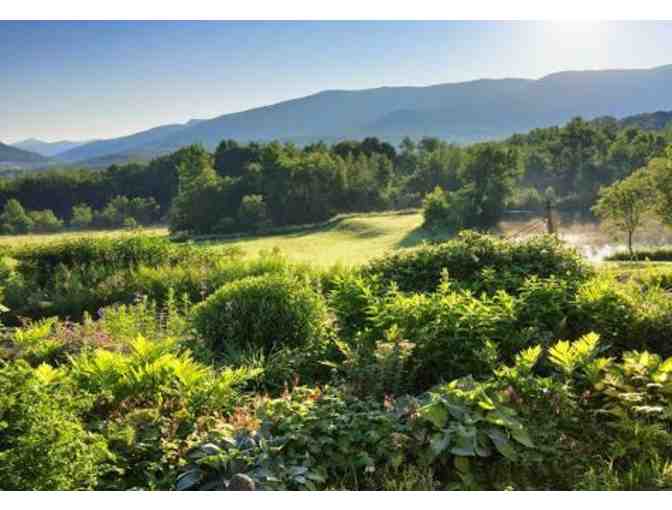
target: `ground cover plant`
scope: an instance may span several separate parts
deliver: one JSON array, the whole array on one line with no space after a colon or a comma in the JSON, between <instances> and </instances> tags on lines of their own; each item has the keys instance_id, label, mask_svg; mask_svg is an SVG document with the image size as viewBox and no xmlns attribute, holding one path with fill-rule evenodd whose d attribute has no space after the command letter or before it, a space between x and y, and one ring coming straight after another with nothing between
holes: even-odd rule
<instances>
[{"instance_id":1,"label":"ground cover plant","mask_svg":"<svg viewBox=\"0 0 672 510\"><path fill-rule=\"evenodd\" d=\"M512 242L467 231L448 242L436 242L374 259L361 267L325 269L290 261L275 252L249 258L234 250L174 243L151 237L111 240L85 240L7 250L2 272L3 327L0 338L0 489L300 490L672 489L672 289L670 270L663 265L591 265L572 248L551 236Z\"/></svg>"}]
</instances>

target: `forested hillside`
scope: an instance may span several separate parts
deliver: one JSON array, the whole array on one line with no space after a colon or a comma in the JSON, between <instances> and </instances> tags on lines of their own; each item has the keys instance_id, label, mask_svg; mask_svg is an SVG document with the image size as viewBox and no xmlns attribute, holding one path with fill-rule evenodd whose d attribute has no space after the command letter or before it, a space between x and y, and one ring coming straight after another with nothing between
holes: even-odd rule
<instances>
[{"instance_id":1,"label":"forested hillside","mask_svg":"<svg viewBox=\"0 0 672 510\"><path fill-rule=\"evenodd\" d=\"M289 143L245 144L224 140L213 154L200 146L191 146L143 164L112 165L103 171L75 170L50 171L0 180L0 204L14 198L27 210L49 210L66 222L72 220L75 206L86 206L101 212L115 199L122 197L154 200L159 212L148 217L170 221L174 231L205 234L253 231L276 226L320 222L337 213L374 211L420 206L424 196L438 187L445 193L455 193L460 206L454 209L475 223L462 226L490 227L506 208L540 211L549 188L560 212L590 216L600 187L621 179L660 155L672 140L672 131L652 131L634 127L623 127L619 122L600 119L589 122L576 118L564 126L538 129L497 142L462 147L433 138L423 138L417 143L406 137L397 147L376 138L327 144L321 142L300 147Z\"/></svg>"}]
</instances>

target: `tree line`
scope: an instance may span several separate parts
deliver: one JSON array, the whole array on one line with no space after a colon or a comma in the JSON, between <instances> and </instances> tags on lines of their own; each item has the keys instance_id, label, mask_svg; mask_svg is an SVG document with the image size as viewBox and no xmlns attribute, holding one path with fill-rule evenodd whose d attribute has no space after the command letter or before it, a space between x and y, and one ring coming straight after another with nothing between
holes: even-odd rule
<instances>
[{"instance_id":1,"label":"tree line","mask_svg":"<svg viewBox=\"0 0 672 510\"><path fill-rule=\"evenodd\" d=\"M82 203L73 205L67 222L56 216L52 209L36 210L26 210L20 202L13 198L8 200L0 214L0 234L6 234L51 233L60 231L66 228L77 229L102 228L134 228L140 225L150 225L158 222L160 218L160 208L153 198L142 198L138 197L131 199L125 196L116 196L109 201L104 208L97 210L92 209L89 205Z\"/></svg>"},{"instance_id":2,"label":"tree line","mask_svg":"<svg viewBox=\"0 0 672 510\"><path fill-rule=\"evenodd\" d=\"M373 137L359 141L347 140L331 145L320 143L300 147L291 143L241 143L225 139L212 154L196 144L144 164L113 165L103 171L61 170L0 179L0 204L6 205L13 198L29 211L51 211L59 220L72 225L75 212L86 206L101 214L115 198L154 200L156 218L169 222L173 231L194 234L219 234L322 221L337 213L370 211L421 206L423 197L440 221L449 221L458 228L492 226L508 207L536 211L543 206L545 189L553 187L559 210L591 215L601 188L619 180L664 154L665 147L672 141L671 131L647 131L634 127L623 128L611 118L588 122L577 117L565 126L539 129L501 141L461 147L435 138L405 139L397 147ZM91 226L103 226L105 222L91 220Z\"/></svg>"}]
</instances>

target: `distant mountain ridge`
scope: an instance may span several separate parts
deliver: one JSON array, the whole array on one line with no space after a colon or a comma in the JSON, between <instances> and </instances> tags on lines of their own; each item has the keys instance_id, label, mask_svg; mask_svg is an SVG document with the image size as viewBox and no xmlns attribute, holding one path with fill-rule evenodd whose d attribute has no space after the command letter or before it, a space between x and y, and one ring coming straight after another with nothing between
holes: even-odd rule
<instances>
[{"instance_id":1,"label":"distant mountain ridge","mask_svg":"<svg viewBox=\"0 0 672 510\"><path fill-rule=\"evenodd\" d=\"M672 111L657 111L652 113L644 113L624 118L618 121L619 126L624 127L636 127L645 130L651 131L672 128Z\"/></svg>"},{"instance_id":2,"label":"distant mountain ridge","mask_svg":"<svg viewBox=\"0 0 672 510\"><path fill-rule=\"evenodd\" d=\"M193 143L202 143L212 151L221 140L230 138L244 142L276 139L301 143L322 139L360 138L373 135L393 142L407 135L412 137L433 136L459 142L465 142L506 137L516 132L524 132L534 128L563 124L576 116L591 118L607 116L621 118L645 112L672 110L672 65L648 69L557 72L539 79L486 79L421 87L384 87L354 91L331 90L258 108L219 116L208 120L193 120L186 123L160 126L124 137L97 141L73 148L57 155L59 161L77 163L93 159L129 159L129 155L160 155Z\"/></svg>"},{"instance_id":3,"label":"distant mountain ridge","mask_svg":"<svg viewBox=\"0 0 672 510\"><path fill-rule=\"evenodd\" d=\"M91 140L83 141L67 141L65 140L53 142L47 142L33 138L32 138L11 144L13 147L39 154L46 157L51 157L68 150L91 142Z\"/></svg>"},{"instance_id":4,"label":"distant mountain ridge","mask_svg":"<svg viewBox=\"0 0 672 510\"><path fill-rule=\"evenodd\" d=\"M20 149L0 142L0 166L17 166L21 167L26 166L31 166L35 164L46 163L50 160L38 154Z\"/></svg>"}]
</instances>

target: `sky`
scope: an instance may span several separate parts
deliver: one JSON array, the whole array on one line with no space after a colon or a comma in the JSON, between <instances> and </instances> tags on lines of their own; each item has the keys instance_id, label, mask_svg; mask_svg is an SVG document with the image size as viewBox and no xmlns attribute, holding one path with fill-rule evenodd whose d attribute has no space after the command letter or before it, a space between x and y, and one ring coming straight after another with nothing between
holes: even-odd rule
<instances>
[{"instance_id":1,"label":"sky","mask_svg":"<svg viewBox=\"0 0 672 510\"><path fill-rule=\"evenodd\" d=\"M328 89L359 89L383 86L414 85L419 86L484 78L539 78L551 73L566 70L651 67L672 64L672 22L549 22L456 22L232 22L0 22L0 142L11 143L30 137L50 141L117 137L164 124L185 122L193 118L208 118L311 94Z\"/></svg>"}]
</instances>

